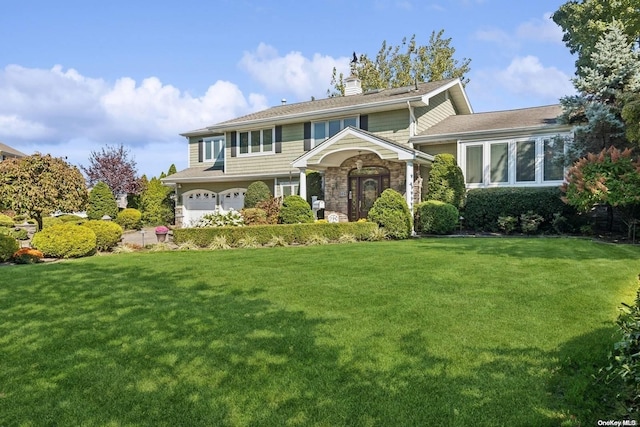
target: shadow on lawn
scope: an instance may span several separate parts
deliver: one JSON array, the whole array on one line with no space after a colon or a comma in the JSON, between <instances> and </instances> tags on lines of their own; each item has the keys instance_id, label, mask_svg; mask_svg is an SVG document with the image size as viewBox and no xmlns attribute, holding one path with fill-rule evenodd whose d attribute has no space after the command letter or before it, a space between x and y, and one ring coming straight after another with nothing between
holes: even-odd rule
<instances>
[{"instance_id":1,"label":"shadow on lawn","mask_svg":"<svg viewBox=\"0 0 640 427\"><path fill-rule=\"evenodd\" d=\"M511 350L460 349L478 353L479 363L473 374L459 372L449 359L433 356L424 334L418 330L399 337L396 357L376 352L374 343L335 343L331 336L332 319L307 317L303 311L284 310L276 301L266 300L259 282L252 291L236 291L230 283L197 282L185 284L184 278L193 268L187 266L167 272L86 264L80 272L70 263L47 266L46 274L29 286L18 286L10 296L0 329L0 357L4 362L0 377L0 425L100 425L110 423L114 425L350 425L402 426L407 425L556 425L558 420L540 411L539 400L531 399L531 387L546 387L537 373L549 368L552 357L570 357L573 347L584 350L580 338L553 356L534 349ZM559 382L558 389L571 388L570 375ZM522 372L529 372L533 381L522 382Z\"/></svg>"}]
</instances>

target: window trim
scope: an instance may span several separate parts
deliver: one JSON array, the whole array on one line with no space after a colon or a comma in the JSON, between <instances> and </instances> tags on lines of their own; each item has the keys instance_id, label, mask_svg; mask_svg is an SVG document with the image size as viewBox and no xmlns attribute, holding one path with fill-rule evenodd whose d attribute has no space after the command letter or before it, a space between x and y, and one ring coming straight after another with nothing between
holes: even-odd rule
<instances>
[{"instance_id":1,"label":"window trim","mask_svg":"<svg viewBox=\"0 0 640 427\"><path fill-rule=\"evenodd\" d=\"M275 127L268 127L270 128L247 129L237 131L235 137L236 137L237 157L249 157L269 155L275 154L276 136L275 131ZM260 132L260 151L255 152L251 152L252 146L252 134L255 132ZM264 150L264 137L265 131L271 131L271 148L268 152ZM242 134L247 134L248 139L247 142L247 152L243 154L240 144L240 139Z\"/></svg>"},{"instance_id":2,"label":"window trim","mask_svg":"<svg viewBox=\"0 0 640 427\"><path fill-rule=\"evenodd\" d=\"M341 131L345 128L344 121L351 119L355 119L355 127L360 129L360 115L354 115L345 117L322 120L312 121L311 124L311 148L315 147L321 143L335 135L330 135L329 128L329 123L331 122L340 121L340 125L339 129L337 133ZM324 122L325 138L320 141L316 141L315 134L316 124L319 124Z\"/></svg>"},{"instance_id":3,"label":"window trim","mask_svg":"<svg viewBox=\"0 0 640 427\"><path fill-rule=\"evenodd\" d=\"M283 197L283 187L293 187L290 189L295 190L290 194L294 195L298 195L299 191L300 184L299 180L291 179L288 178L284 179L280 178L276 178L274 185L274 197Z\"/></svg>"},{"instance_id":4,"label":"window trim","mask_svg":"<svg viewBox=\"0 0 640 427\"><path fill-rule=\"evenodd\" d=\"M222 149L221 151L222 157L221 161L224 166L226 158L226 137L223 135L217 135L219 136L207 137L202 139L203 147L202 157L203 163L216 163L216 159L214 155L215 151L215 141L222 141ZM211 157L207 159L207 144L211 145Z\"/></svg>"},{"instance_id":5,"label":"window trim","mask_svg":"<svg viewBox=\"0 0 640 427\"><path fill-rule=\"evenodd\" d=\"M545 141L553 140L558 137L565 138L571 135L566 133L558 133L556 134L531 135L514 138L498 139L457 141L459 164L463 172L466 188L506 187L533 187L538 186L542 187L562 185L567 168L563 168L563 179L544 180L545 154ZM517 181L517 154L518 143L534 142L534 181ZM508 167L508 180L501 182L492 182L491 157L491 147L495 144L508 144ZM471 183L467 182L467 147L482 146L482 173L481 182ZM563 145L563 153L567 152L568 144L566 140Z\"/></svg>"}]
</instances>

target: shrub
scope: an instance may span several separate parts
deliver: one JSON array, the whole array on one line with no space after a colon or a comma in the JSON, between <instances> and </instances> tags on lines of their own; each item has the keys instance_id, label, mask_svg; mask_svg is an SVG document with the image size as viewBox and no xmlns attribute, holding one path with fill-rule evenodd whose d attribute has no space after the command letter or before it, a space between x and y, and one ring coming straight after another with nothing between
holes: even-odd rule
<instances>
[{"instance_id":1,"label":"shrub","mask_svg":"<svg viewBox=\"0 0 640 427\"><path fill-rule=\"evenodd\" d=\"M307 191L307 202L311 205L313 196L316 196L320 200L324 199L324 194L322 186L322 173L315 171L309 171L306 173Z\"/></svg>"},{"instance_id":2,"label":"shrub","mask_svg":"<svg viewBox=\"0 0 640 427\"><path fill-rule=\"evenodd\" d=\"M255 208L257 204L263 201L267 200L273 196L267 184L262 181L255 181L250 184L247 188L245 195L244 204L244 208Z\"/></svg>"},{"instance_id":3,"label":"shrub","mask_svg":"<svg viewBox=\"0 0 640 427\"><path fill-rule=\"evenodd\" d=\"M616 379L620 379L625 388L619 393L629 414L637 416L640 412L640 294L640 290L638 290L634 305L630 306L624 303L623 311L617 320L617 324L622 334L621 340L614 344L614 351L610 356L610 364L607 370L607 377L610 382Z\"/></svg>"},{"instance_id":4,"label":"shrub","mask_svg":"<svg viewBox=\"0 0 640 427\"><path fill-rule=\"evenodd\" d=\"M0 227L0 234L4 234L5 235L10 236L18 240L28 240L28 234L27 230L21 228L7 227Z\"/></svg>"},{"instance_id":5,"label":"shrub","mask_svg":"<svg viewBox=\"0 0 640 427\"><path fill-rule=\"evenodd\" d=\"M520 216L520 227L523 233L530 234L534 234L537 232L540 225L544 220L543 217L531 211L525 213Z\"/></svg>"},{"instance_id":6,"label":"shrub","mask_svg":"<svg viewBox=\"0 0 640 427\"><path fill-rule=\"evenodd\" d=\"M222 250L231 249L231 246L228 241L226 236L216 236L208 247L208 249L217 250Z\"/></svg>"},{"instance_id":7,"label":"shrub","mask_svg":"<svg viewBox=\"0 0 640 427\"><path fill-rule=\"evenodd\" d=\"M73 223L79 225L80 225L87 221L87 219L77 215L71 214L64 214L57 217L61 222L66 223Z\"/></svg>"},{"instance_id":8,"label":"shrub","mask_svg":"<svg viewBox=\"0 0 640 427\"><path fill-rule=\"evenodd\" d=\"M101 220L91 220L82 225L93 230L96 236L96 249L103 251L109 250L116 246L122 237L123 231L122 227L118 224L114 222Z\"/></svg>"},{"instance_id":9,"label":"shrub","mask_svg":"<svg viewBox=\"0 0 640 427\"><path fill-rule=\"evenodd\" d=\"M87 215L89 219L101 219L104 215L108 215L111 218L116 218L118 211L116 200L112 192L106 183L102 182L98 182L92 189L89 195L89 201L87 211Z\"/></svg>"},{"instance_id":10,"label":"shrub","mask_svg":"<svg viewBox=\"0 0 640 427\"><path fill-rule=\"evenodd\" d=\"M12 227L14 224L14 219L9 216L4 214L0 214L0 227Z\"/></svg>"},{"instance_id":11,"label":"shrub","mask_svg":"<svg viewBox=\"0 0 640 427\"><path fill-rule=\"evenodd\" d=\"M301 197L296 195L291 195L284 198L282 206L280 210L279 217L281 223L285 224L310 223L314 222L314 216L309 203Z\"/></svg>"},{"instance_id":12,"label":"shrub","mask_svg":"<svg viewBox=\"0 0 640 427\"><path fill-rule=\"evenodd\" d=\"M144 224L154 225L171 223L174 219L175 215L174 210L174 202L172 198L173 190L163 185L160 179L153 177L146 185L140 196L139 208L142 214L142 220Z\"/></svg>"},{"instance_id":13,"label":"shrub","mask_svg":"<svg viewBox=\"0 0 640 427\"><path fill-rule=\"evenodd\" d=\"M277 224L279 219L279 215L281 207L281 199L272 197L268 199L258 203L255 208L263 209L266 213L267 224Z\"/></svg>"},{"instance_id":14,"label":"shrub","mask_svg":"<svg viewBox=\"0 0 640 427\"><path fill-rule=\"evenodd\" d=\"M412 217L405 199L401 194L392 189L386 189L374 203L368 214L368 220L377 223L380 227L384 229L388 237L396 239L403 239L407 238L411 235L412 227Z\"/></svg>"},{"instance_id":15,"label":"shrub","mask_svg":"<svg viewBox=\"0 0 640 427\"><path fill-rule=\"evenodd\" d=\"M119 212L116 218L115 222L121 226L125 230L140 230L142 227L142 213L137 209L130 208L126 208Z\"/></svg>"},{"instance_id":16,"label":"shrub","mask_svg":"<svg viewBox=\"0 0 640 427\"><path fill-rule=\"evenodd\" d=\"M204 215L199 219L195 223L194 227L213 227L236 226L240 226L244 225L244 221L242 215L238 212L234 210L230 210L225 213L218 211Z\"/></svg>"},{"instance_id":17,"label":"shrub","mask_svg":"<svg viewBox=\"0 0 640 427\"><path fill-rule=\"evenodd\" d=\"M463 215L467 226L471 229L485 231L498 231L498 218L502 216L511 216L517 218L530 211L541 216L547 224L551 224L556 213L569 217L574 215L575 210L562 202L560 189L555 187L547 187L545 188L494 188L469 190Z\"/></svg>"},{"instance_id":18,"label":"shrub","mask_svg":"<svg viewBox=\"0 0 640 427\"><path fill-rule=\"evenodd\" d=\"M457 208L462 208L465 202L466 188L463 173L452 154L437 154L434 158L427 185L427 197L431 200L436 200L451 204Z\"/></svg>"},{"instance_id":19,"label":"shrub","mask_svg":"<svg viewBox=\"0 0 640 427\"><path fill-rule=\"evenodd\" d=\"M57 217L52 217L48 216L50 217L43 217L42 219L43 225L43 229L53 225L60 224L64 222Z\"/></svg>"},{"instance_id":20,"label":"shrub","mask_svg":"<svg viewBox=\"0 0 640 427\"><path fill-rule=\"evenodd\" d=\"M246 208L241 210L241 214L244 220L244 225L263 225L269 223L267 219L267 214L265 210L260 208Z\"/></svg>"},{"instance_id":21,"label":"shrub","mask_svg":"<svg viewBox=\"0 0 640 427\"><path fill-rule=\"evenodd\" d=\"M13 254L19 249L19 245L18 241L14 238L8 235L0 234L0 262L6 261L12 258Z\"/></svg>"},{"instance_id":22,"label":"shrub","mask_svg":"<svg viewBox=\"0 0 640 427\"><path fill-rule=\"evenodd\" d=\"M40 250L47 256L58 258L70 258L87 256L95 252L96 248L96 235L93 230L83 225L67 224L57 224L45 228L35 234L32 240L32 246Z\"/></svg>"},{"instance_id":23,"label":"shrub","mask_svg":"<svg viewBox=\"0 0 640 427\"><path fill-rule=\"evenodd\" d=\"M499 229L506 233L507 234L509 234L515 230L517 226L518 220L518 219L512 216L500 216L497 221Z\"/></svg>"},{"instance_id":24,"label":"shrub","mask_svg":"<svg viewBox=\"0 0 640 427\"><path fill-rule=\"evenodd\" d=\"M329 223L328 224L316 223L280 225L258 225L250 227L222 227L200 228L184 228L174 230L174 243L179 245L185 242L191 242L200 247L208 247L216 236L226 236L230 245L238 246L241 239L250 239L260 245L266 245L274 235L283 238L287 244L303 244L314 234L326 237L330 241L338 241L343 234L351 234L358 240L367 240L372 232L378 229L378 225L370 222Z\"/></svg>"},{"instance_id":25,"label":"shrub","mask_svg":"<svg viewBox=\"0 0 640 427\"><path fill-rule=\"evenodd\" d=\"M459 211L454 205L440 201L434 200L419 203L416 210L416 226L420 232L424 233L439 234L450 234L455 230L458 223Z\"/></svg>"},{"instance_id":26,"label":"shrub","mask_svg":"<svg viewBox=\"0 0 640 427\"><path fill-rule=\"evenodd\" d=\"M21 248L13 254L13 261L18 264L32 264L40 262L45 255L39 250L28 247L25 248Z\"/></svg>"}]
</instances>

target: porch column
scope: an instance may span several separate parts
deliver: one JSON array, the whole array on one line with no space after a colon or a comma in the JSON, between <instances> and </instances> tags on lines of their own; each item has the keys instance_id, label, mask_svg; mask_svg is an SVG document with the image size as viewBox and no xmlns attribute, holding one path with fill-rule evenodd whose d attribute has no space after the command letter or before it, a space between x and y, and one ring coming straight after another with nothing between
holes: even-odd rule
<instances>
[{"instance_id":1,"label":"porch column","mask_svg":"<svg viewBox=\"0 0 640 427\"><path fill-rule=\"evenodd\" d=\"M406 186L405 184L406 199L409 209L412 215L414 214L413 198L414 168L413 161L407 161L406 164Z\"/></svg>"},{"instance_id":2,"label":"porch column","mask_svg":"<svg viewBox=\"0 0 640 427\"><path fill-rule=\"evenodd\" d=\"M306 169L304 168L299 168L300 172L299 179L299 189L300 197L301 197L306 200L307 198L307 192Z\"/></svg>"}]
</instances>

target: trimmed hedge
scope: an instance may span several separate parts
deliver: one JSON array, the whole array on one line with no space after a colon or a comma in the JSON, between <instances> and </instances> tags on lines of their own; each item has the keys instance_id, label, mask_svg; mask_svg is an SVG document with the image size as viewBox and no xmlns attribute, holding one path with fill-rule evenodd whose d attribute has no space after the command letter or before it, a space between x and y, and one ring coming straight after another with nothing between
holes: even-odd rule
<instances>
[{"instance_id":1,"label":"trimmed hedge","mask_svg":"<svg viewBox=\"0 0 640 427\"><path fill-rule=\"evenodd\" d=\"M416 227L418 232L433 234L450 234L455 230L458 223L459 215L458 209L452 204L436 200L431 200L420 203L416 208Z\"/></svg>"},{"instance_id":2,"label":"trimmed hedge","mask_svg":"<svg viewBox=\"0 0 640 427\"><path fill-rule=\"evenodd\" d=\"M209 247L216 237L224 236L229 244L233 246L237 245L241 239L254 239L259 245L265 245L271 241L274 236L283 238L287 244L304 244L313 236L325 237L330 241L338 241L343 235L352 235L358 240L367 240L374 231L378 228L377 224L369 222L319 223L275 225L258 225L247 227L226 227L194 228L174 229L173 234L173 242L179 244L191 242L200 247Z\"/></svg>"},{"instance_id":3,"label":"trimmed hedge","mask_svg":"<svg viewBox=\"0 0 640 427\"><path fill-rule=\"evenodd\" d=\"M48 226L35 234L32 240L32 246L38 249L47 256L58 258L70 258L86 256L95 253L97 240L95 232L86 226L67 223Z\"/></svg>"},{"instance_id":4,"label":"trimmed hedge","mask_svg":"<svg viewBox=\"0 0 640 427\"><path fill-rule=\"evenodd\" d=\"M90 228L96 235L96 247L98 250L105 251L115 247L122 238L123 230L119 224L110 221L98 220L90 220L83 224L86 227Z\"/></svg>"},{"instance_id":5,"label":"trimmed hedge","mask_svg":"<svg viewBox=\"0 0 640 427\"><path fill-rule=\"evenodd\" d=\"M142 227L142 213L138 209L130 208L126 208L119 212L115 220L116 223L126 230L140 230Z\"/></svg>"},{"instance_id":6,"label":"trimmed hedge","mask_svg":"<svg viewBox=\"0 0 640 427\"><path fill-rule=\"evenodd\" d=\"M427 186L427 194L428 200L436 200L451 204L458 209L463 207L465 202L466 187L463 174L454 156L447 153L435 155L429 175Z\"/></svg>"},{"instance_id":7,"label":"trimmed hedge","mask_svg":"<svg viewBox=\"0 0 640 427\"><path fill-rule=\"evenodd\" d=\"M9 216L4 214L0 214L0 227L12 227L14 224L14 219Z\"/></svg>"},{"instance_id":8,"label":"trimmed hedge","mask_svg":"<svg viewBox=\"0 0 640 427\"><path fill-rule=\"evenodd\" d=\"M6 261L12 258L13 254L19 249L20 245L16 239L8 235L0 234L0 262Z\"/></svg>"},{"instance_id":9,"label":"trimmed hedge","mask_svg":"<svg viewBox=\"0 0 640 427\"><path fill-rule=\"evenodd\" d=\"M291 195L284 198L282 206L279 213L279 217L280 223L285 224L310 223L314 223L314 217L312 209L308 202L301 197L296 195Z\"/></svg>"},{"instance_id":10,"label":"trimmed hedge","mask_svg":"<svg viewBox=\"0 0 640 427\"><path fill-rule=\"evenodd\" d=\"M499 231L498 218L509 216L517 218L530 212L540 215L544 220L543 226L549 227L554 219L554 214L559 213L566 217L574 215L574 209L562 202L560 189L556 187L543 187L541 188L501 188L473 189L468 191L465 209L463 215L466 227L473 230L482 231Z\"/></svg>"}]
</instances>

